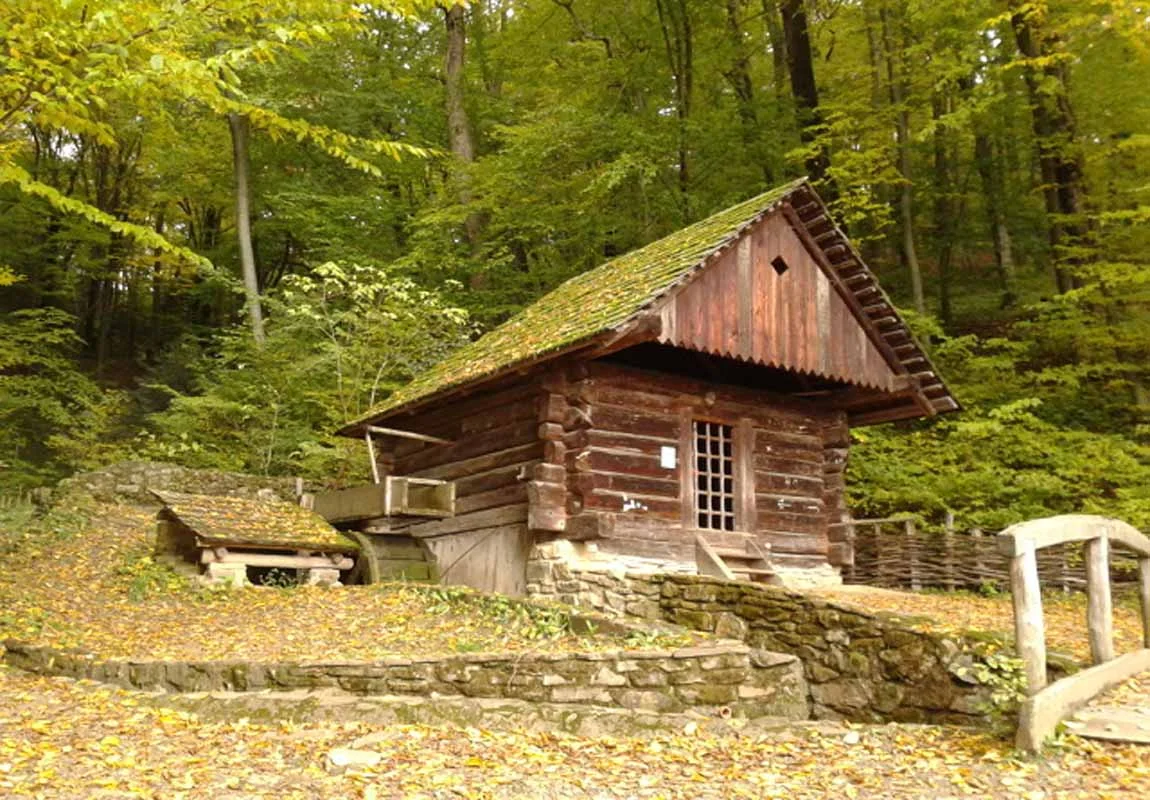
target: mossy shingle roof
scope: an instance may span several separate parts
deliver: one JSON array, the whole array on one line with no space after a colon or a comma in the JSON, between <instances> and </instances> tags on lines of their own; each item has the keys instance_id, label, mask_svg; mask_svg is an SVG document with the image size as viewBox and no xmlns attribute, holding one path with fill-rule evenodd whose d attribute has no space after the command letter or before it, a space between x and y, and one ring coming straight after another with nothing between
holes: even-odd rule
<instances>
[{"instance_id":1,"label":"mossy shingle roof","mask_svg":"<svg viewBox=\"0 0 1150 800\"><path fill-rule=\"evenodd\" d=\"M303 550L323 552L354 552L360 549L355 542L338 532L321 517L309 509L279 500L266 501L224 496L212 496L153 490L154 494L174 517L194 532L200 545L212 546L229 545L282 550Z\"/></svg>"},{"instance_id":2,"label":"mossy shingle roof","mask_svg":"<svg viewBox=\"0 0 1150 800\"><path fill-rule=\"evenodd\" d=\"M438 393L488 378L508 368L552 354L605 333L628 321L742 232L741 231L806 183L805 179L785 184L713 215L571 279L478 340L459 349L342 429L345 434L382 416Z\"/></svg>"}]
</instances>

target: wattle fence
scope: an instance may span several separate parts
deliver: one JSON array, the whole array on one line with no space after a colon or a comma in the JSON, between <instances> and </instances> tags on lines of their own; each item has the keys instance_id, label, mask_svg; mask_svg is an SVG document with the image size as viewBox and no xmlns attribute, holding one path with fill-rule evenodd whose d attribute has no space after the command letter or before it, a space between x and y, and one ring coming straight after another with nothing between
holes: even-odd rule
<instances>
[{"instance_id":1,"label":"wattle fence","mask_svg":"<svg viewBox=\"0 0 1150 800\"><path fill-rule=\"evenodd\" d=\"M847 541L852 544L853 562L842 567L844 583L903 589L936 588L950 590L1009 590L1009 560L998 551L994 534L977 529L961 530L949 525L940 530L924 528L916 518L907 516L878 519L859 519L843 524L848 527ZM1086 571L1081 544L1073 543L1042 549L1037 555L1040 578L1044 586L1068 591L1083 591L1086 585ZM1116 584L1131 584L1137 581L1137 563L1130 553L1116 547L1111 560L1111 581Z\"/></svg>"}]
</instances>

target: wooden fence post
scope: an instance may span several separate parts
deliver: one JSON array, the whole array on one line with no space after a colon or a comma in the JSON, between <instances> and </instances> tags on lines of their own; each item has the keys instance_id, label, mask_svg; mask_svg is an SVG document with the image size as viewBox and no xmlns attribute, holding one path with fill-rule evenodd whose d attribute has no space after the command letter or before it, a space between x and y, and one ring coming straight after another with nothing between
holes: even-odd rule
<instances>
[{"instance_id":1,"label":"wooden fence post","mask_svg":"<svg viewBox=\"0 0 1150 800\"><path fill-rule=\"evenodd\" d=\"M1085 552L1087 587L1087 622L1091 651L1094 664L1101 664L1114 658L1114 651L1112 621L1112 603L1109 576L1109 543L1108 538L1105 533L1099 537L1086 541Z\"/></svg>"},{"instance_id":2,"label":"wooden fence post","mask_svg":"<svg viewBox=\"0 0 1150 800\"><path fill-rule=\"evenodd\" d=\"M945 520L943 538L943 547L944 585L947 590L953 592L957 587L955 572L954 541L954 512L947 510Z\"/></svg>"},{"instance_id":3,"label":"wooden fence post","mask_svg":"<svg viewBox=\"0 0 1150 800\"><path fill-rule=\"evenodd\" d=\"M919 576L918 553L916 529L916 525L914 519L908 519L904 521L904 533L909 566L909 582L911 590L917 590L921 589L921 582Z\"/></svg>"},{"instance_id":4,"label":"wooden fence post","mask_svg":"<svg viewBox=\"0 0 1150 800\"><path fill-rule=\"evenodd\" d=\"M981 528L976 527L969 530L969 536L972 543L973 561L973 565L976 583L974 588L979 589L986 579L986 573L982 539L983 533Z\"/></svg>"},{"instance_id":5,"label":"wooden fence post","mask_svg":"<svg viewBox=\"0 0 1150 800\"><path fill-rule=\"evenodd\" d=\"M1010 578L1014 610L1016 647L1019 655L1023 660L1027 679L1027 695L1034 695L1047 685L1046 652L1042 603L1037 564L1035 545L1032 540L1022 540L1022 552L1010 560Z\"/></svg>"},{"instance_id":6,"label":"wooden fence post","mask_svg":"<svg viewBox=\"0 0 1150 800\"><path fill-rule=\"evenodd\" d=\"M1138 562L1139 580L1139 595L1143 626L1144 646L1150 649L1150 558L1140 558Z\"/></svg>"}]
</instances>

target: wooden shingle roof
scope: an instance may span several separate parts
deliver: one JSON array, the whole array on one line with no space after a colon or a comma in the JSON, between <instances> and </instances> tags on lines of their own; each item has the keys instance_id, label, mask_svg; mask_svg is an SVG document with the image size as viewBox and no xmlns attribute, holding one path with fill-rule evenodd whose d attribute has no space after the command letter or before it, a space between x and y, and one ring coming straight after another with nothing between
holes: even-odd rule
<instances>
[{"instance_id":1,"label":"wooden shingle roof","mask_svg":"<svg viewBox=\"0 0 1150 800\"><path fill-rule=\"evenodd\" d=\"M756 222L786 206L824 256L837 278L857 299L861 325L871 325L892 348L892 368L913 378L938 413L959 408L902 320L852 246L830 218L826 209L806 179L796 180L745 201L572 278L478 340L456 350L444 360L338 431L343 435L360 435L367 425L426 404L447 393L482 384L504 374L612 338L683 283L688 282Z\"/></svg>"},{"instance_id":2,"label":"wooden shingle roof","mask_svg":"<svg viewBox=\"0 0 1150 800\"><path fill-rule=\"evenodd\" d=\"M165 507L160 514L169 514L194 532L198 546L233 546L292 551L337 552L357 552L360 546L340 533L313 511L284 501L266 501L224 496L211 496L152 490Z\"/></svg>"}]
</instances>

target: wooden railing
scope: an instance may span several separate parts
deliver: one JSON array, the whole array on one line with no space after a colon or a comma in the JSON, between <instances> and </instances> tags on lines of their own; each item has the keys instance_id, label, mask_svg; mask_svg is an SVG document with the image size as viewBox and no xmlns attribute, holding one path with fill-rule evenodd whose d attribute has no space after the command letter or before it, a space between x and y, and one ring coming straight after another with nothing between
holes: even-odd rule
<instances>
[{"instance_id":1,"label":"wooden railing","mask_svg":"<svg viewBox=\"0 0 1150 800\"><path fill-rule=\"evenodd\" d=\"M1131 526L1121 521L1090 515L1065 515L1021 523L1006 529L996 539L1001 554L1010 559L1009 566L1017 652L1024 663L1028 697L1021 708L1016 745L1025 750L1038 750L1062 719L1102 692L1140 672L1150 669L1150 539ZM1087 628L1094 666L1047 686L1046 648L1038 558L1041 549L1083 541L1087 596ZM1144 634L1144 648L1116 658L1114 653L1111 590L1109 570L1111 543L1133 550L1138 564L1138 586Z\"/></svg>"}]
</instances>

